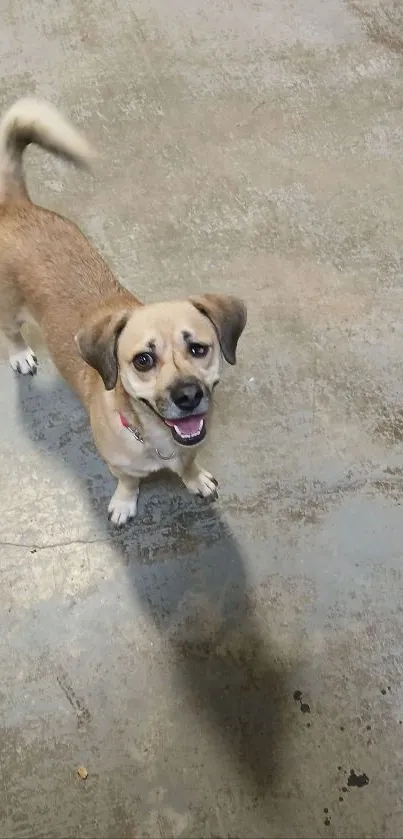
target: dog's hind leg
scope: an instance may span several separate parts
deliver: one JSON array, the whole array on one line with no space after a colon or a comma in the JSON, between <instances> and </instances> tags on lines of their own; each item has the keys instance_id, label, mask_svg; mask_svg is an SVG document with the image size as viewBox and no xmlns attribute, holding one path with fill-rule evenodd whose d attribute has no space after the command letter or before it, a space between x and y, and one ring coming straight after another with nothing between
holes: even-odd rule
<instances>
[{"instance_id":1,"label":"dog's hind leg","mask_svg":"<svg viewBox=\"0 0 403 839\"><path fill-rule=\"evenodd\" d=\"M19 331L11 336L6 334L9 347L9 359L11 367L14 371L23 375L29 375L34 376L37 372L37 359L33 351L26 343L20 331Z\"/></svg>"},{"instance_id":2,"label":"dog's hind leg","mask_svg":"<svg viewBox=\"0 0 403 839\"><path fill-rule=\"evenodd\" d=\"M10 288L11 287L0 289L0 329L3 333L7 341L9 354L10 365L14 371L23 375L35 375L37 371L37 360L33 351L26 343L21 333L21 328L25 320L23 302L16 291Z\"/></svg>"}]
</instances>

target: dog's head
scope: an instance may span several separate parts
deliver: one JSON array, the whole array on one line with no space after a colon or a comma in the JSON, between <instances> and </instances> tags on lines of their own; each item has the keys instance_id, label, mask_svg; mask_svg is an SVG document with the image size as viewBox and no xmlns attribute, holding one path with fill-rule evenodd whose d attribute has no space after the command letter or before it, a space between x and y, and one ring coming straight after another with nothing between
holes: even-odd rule
<instances>
[{"instance_id":1,"label":"dog's head","mask_svg":"<svg viewBox=\"0 0 403 839\"><path fill-rule=\"evenodd\" d=\"M205 418L209 410L213 389L218 382L221 354L231 364L235 364L237 343L246 323L246 309L242 301L234 297L206 294L188 300L154 304L92 316L88 324L84 325L76 337L77 346L83 359L99 373L107 390L115 389L119 377L123 387L133 402L139 401L146 404L169 427L176 442L188 446L201 442L206 432Z\"/></svg>"}]
</instances>

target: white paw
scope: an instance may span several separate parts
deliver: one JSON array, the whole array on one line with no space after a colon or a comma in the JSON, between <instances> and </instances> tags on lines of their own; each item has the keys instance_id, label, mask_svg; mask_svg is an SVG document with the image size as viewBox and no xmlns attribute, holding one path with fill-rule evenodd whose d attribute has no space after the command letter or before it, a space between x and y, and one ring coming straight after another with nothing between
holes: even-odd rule
<instances>
[{"instance_id":1,"label":"white paw","mask_svg":"<svg viewBox=\"0 0 403 839\"><path fill-rule=\"evenodd\" d=\"M137 508L137 494L127 499L116 498L116 492L110 502L108 508L108 520L117 528L123 527L124 525L135 517Z\"/></svg>"},{"instance_id":2,"label":"white paw","mask_svg":"<svg viewBox=\"0 0 403 839\"><path fill-rule=\"evenodd\" d=\"M217 499L218 495L217 487L218 483L212 474L201 468L196 477L186 480L186 488L193 494L197 495L203 498Z\"/></svg>"},{"instance_id":3,"label":"white paw","mask_svg":"<svg viewBox=\"0 0 403 839\"><path fill-rule=\"evenodd\" d=\"M16 372L23 375L29 375L34 376L37 372L37 359L30 347L27 347L15 353L10 353L9 359L12 369Z\"/></svg>"}]
</instances>

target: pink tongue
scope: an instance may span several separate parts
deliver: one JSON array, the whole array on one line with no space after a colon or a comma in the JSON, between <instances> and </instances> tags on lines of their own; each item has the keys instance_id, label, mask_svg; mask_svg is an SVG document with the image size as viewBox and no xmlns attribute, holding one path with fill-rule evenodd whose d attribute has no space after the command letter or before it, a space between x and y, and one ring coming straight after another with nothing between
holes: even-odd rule
<instances>
[{"instance_id":1,"label":"pink tongue","mask_svg":"<svg viewBox=\"0 0 403 839\"><path fill-rule=\"evenodd\" d=\"M194 435L199 434L202 428L203 416L193 416L180 419L170 420L165 420L166 424L171 427L173 426L177 432L177 433L185 435Z\"/></svg>"}]
</instances>

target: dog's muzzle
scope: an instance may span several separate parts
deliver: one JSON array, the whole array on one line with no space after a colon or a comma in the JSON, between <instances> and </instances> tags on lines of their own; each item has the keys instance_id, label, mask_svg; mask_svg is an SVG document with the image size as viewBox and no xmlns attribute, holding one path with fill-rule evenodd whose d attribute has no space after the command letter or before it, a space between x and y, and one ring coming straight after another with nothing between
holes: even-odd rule
<instances>
[{"instance_id":1,"label":"dog's muzzle","mask_svg":"<svg viewBox=\"0 0 403 839\"><path fill-rule=\"evenodd\" d=\"M204 388L196 378L189 378L176 382L170 389L170 399L173 413L178 413L178 417L164 417L164 421L170 428L175 441L183 445L194 445L202 441L206 434L206 423L205 419L209 404L209 397Z\"/></svg>"}]
</instances>

